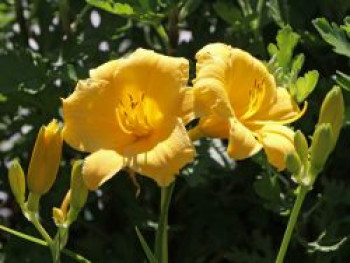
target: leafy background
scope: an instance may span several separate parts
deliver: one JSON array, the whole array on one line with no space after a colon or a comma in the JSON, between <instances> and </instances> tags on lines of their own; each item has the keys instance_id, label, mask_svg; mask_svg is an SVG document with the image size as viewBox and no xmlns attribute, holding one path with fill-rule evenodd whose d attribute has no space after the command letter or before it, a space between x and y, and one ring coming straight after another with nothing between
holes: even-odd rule
<instances>
[{"instance_id":1,"label":"leafy background","mask_svg":"<svg viewBox=\"0 0 350 263\"><path fill-rule=\"evenodd\" d=\"M302 0L249 0L187 1L133 0L118 1L106 0L71 1L67 0L35 0L31 1L1 0L0 6L0 220L2 224L33 235L37 235L32 226L24 219L10 192L7 180L7 164L15 157L19 157L23 166L27 166L38 128L53 118L62 119L60 98L68 96L73 90L77 80L87 78L89 70L111 59L118 58L140 47L166 53L159 29L160 23L168 30L173 55L187 57L191 62L191 80L194 76L195 53L207 43L222 42L244 49L267 61L274 57L270 65L280 83L297 93L301 101L310 93L317 80L316 76L304 76L304 80L296 80L296 76L315 70L320 74L317 86L307 100L309 105L307 114L294 125L308 135L312 134L322 99L336 81L345 88L349 86L350 19L344 19L350 10L350 2L346 0L323 0L306 2ZM249 160L234 162L225 155L225 141L204 139L197 143L198 156L193 164L185 168L177 181L170 212L170 261L183 263L204 262L269 263L274 261L294 197L295 186L288 173L278 173L267 164L265 155L261 153ZM121 173L98 191L90 193L87 206L72 228L67 247L83 255L94 262L146 262L133 226L138 225L148 241L152 243L159 210L159 188L147 178L137 176L142 191L137 198L135 186L125 172ZM285 262L348 262L350 256L350 190L349 180L350 168L350 114L348 116L336 148L305 203ZM49 262L49 250L1 232L0 237L0 262ZM53 234L54 228L51 212L52 207L59 205L69 184L70 160L84 156L65 145L63 152L64 157L56 184L42 200L41 213L45 227ZM276 44L277 31L288 25L284 30ZM344 90L345 99L349 106L350 94ZM301 69L301 57L297 58L303 52L305 62ZM294 58L299 64L295 69L292 65ZM62 262L73 262L68 257ZM275 71L283 65L282 72Z\"/></svg>"}]
</instances>

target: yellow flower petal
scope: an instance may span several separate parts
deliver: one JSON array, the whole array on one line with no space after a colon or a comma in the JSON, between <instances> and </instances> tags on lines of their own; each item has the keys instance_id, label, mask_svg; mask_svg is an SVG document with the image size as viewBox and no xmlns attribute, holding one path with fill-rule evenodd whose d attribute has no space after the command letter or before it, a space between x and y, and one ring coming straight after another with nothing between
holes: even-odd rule
<instances>
[{"instance_id":1,"label":"yellow flower petal","mask_svg":"<svg viewBox=\"0 0 350 263\"><path fill-rule=\"evenodd\" d=\"M28 187L29 191L36 194L41 195L47 193L50 189L55 181L59 166L61 158L62 146L63 141L62 136L58 122L56 120L52 120L48 126L42 126L38 134L32 154L29 166L27 179Z\"/></svg>"},{"instance_id":2,"label":"yellow flower petal","mask_svg":"<svg viewBox=\"0 0 350 263\"><path fill-rule=\"evenodd\" d=\"M146 114L149 118L149 121L158 124L162 122L165 115L171 114L180 117L182 113L182 107L179 107L182 103L187 85L189 69L189 65L187 60L183 58L178 58L161 55L149 50L142 49L138 49L127 58L121 60L120 66L115 76L114 83L122 93L132 94L133 93L139 93L143 94L145 99L149 101L147 107Z\"/></svg>"},{"instance_id":3,"label":"yellow flower petal","mask_svg":"<svg viewBox=\"0 0 350 263\"><path fill-rule=\"evenodd\" d=\"M272 124L274 123L279 124L285 124L290 123L300 118L305 112L307 107L305 105L302 111L292 97L285 88L277 88L277 95L276 100L262 107L254 116L249 119L243 122L247 125L257 124L255 125Z\"/></svg>"},{"instance_id":4,"label":"yellow flower petal","mask_svg":"<svg viewBox=\"0 0 350 263\"><path fill-rule=\"evenodd\" d=\"M276 95L276 86L274 78L268 71L264 64L259 60L255 58L245 51L239 49L231 48L230 57L227 63L229 66L227 72L225 87L230 99L231 104L238 119L242 120L250 117L260 110L259 109L270 103L271 101L275 101Z\"/></svg>"},{"instance_id":5,"label":"yellow flower petal","mask_svg":"<svg viewBox=\"0 0 350 263\"><path fill-rule=\"evenodd\" d=\"M191 88L186 88L183 93L183 98L182 102L180 115L179 115L182 119L184 124L186 125L195 118L194 109L193 110L194 104L194 98L193 89Z\"/></svg>"},{"instance_id":6,"label":"yellow flower petal","mask_svg":"<svg viewBox=\"0 0 350 263\"><path fill-rule=\"evenodd\" d=\"M122 156L112 150L100 150L91 154L85 159L82 172L84 181L87 187L91 190L96 190L100 186L106 181L110 179L120 170L124 167L124 160Z\"/></svg>"},{"instance_id":7,"label":"yellow flower petal","mask_svg":"<svg viewBox=\"0 0 350 263\"><path fill-rule=\"evenodd\" d=\"M118 60L113 60L106 63L105 63L94 69L90 70L90 78L95 79L103 80L111 82L113 81L115 73L116 73L118 66L119 63Z\"/></svg>"},{"instance_id":8,"label":"yellow flower petal","mask_svg":"<svg viewBox=\"0 0 350 263\"><path fill-rule=\"evenodd\" d=\"M216 138L214 137L223 138L229 138L229 132L230 128L229 127L229 123L228 119L224 119L218 116L214 115L212 115L205 117L201 118L198 124L198 127L202 133L206 136Z\"/></svg>"},{"instance_id":9,"label":"yellow flower petal","mask_svg":"<svg viewBox=\"0 0 350 263\"><path fill-rule=\"evenodd\" d=\"M258 131L261 142L266 153L268 158L269 162L273 165L279 170L285 169L285 158L288 153L295 150L293 142L294 138L294 132L289 128L285 126L279 125L266 125L259 131Z\"/></svg>"},{"instance_id":10,"label":"yellow flower petal","mask_svg":"<svg viewBox=\"0 0 350 263\"><path fill-rule=\"evenodd\" d=\"M230 47L223 44L210 44L201 49L196 55L197 63L197 78L193 81L194 85L194 111L198 117L215 114L223 117L223 118L232 116L232 111L228 96L225 90L226 80L226 75L228 64L227 64L230 54Z\"/></svg>"},{"instance_id":11,"label":"yellow flower petal","mask_svg":"<svg viewBox=\"0 0 350 263\"><path fill-rule=\"evenodd\" d=\"M89 79L85 81L79 81L75 90L68 98L63 100L63 111L65 126L64 124L63 134L65 141L71 146L82 151L93 152L102 149L116 149L134 140L134 137L123 132L119 126L117 118L116 110L118 103L118 97L116 89L108 82L103 80Z\"/></svg>"},{"instance_id":12,"label":"yellow flower petal","mask_svg":"<svg viewBox=\"0 0 350 263\"><path fill-rule=\"evenodd\" d=\"M149 177L153 179L161 186L167 186L174 180L176 175L182 167L193 160L195 153L194 148L188 136L185 128L181 120L177 121L176 125L167 138L161 139L158 144L148 151L136 155L130 158L130 162L128 165L134 170L141 174ZM163 133L159 135L163 138Z\"/></svg>"},{"instance_id":13,"label":"yellow flower petal","mask_svg":"<svg viewBox=\"0 0 350 263\"><path fill-rule=\"evenodd\" d=\"M230 157L239 160L251 157L259 151L262 147L262 146L251 131L234 118L230 118L230 132L229 143L227 151Z\"/></svg>"}]
</instances>

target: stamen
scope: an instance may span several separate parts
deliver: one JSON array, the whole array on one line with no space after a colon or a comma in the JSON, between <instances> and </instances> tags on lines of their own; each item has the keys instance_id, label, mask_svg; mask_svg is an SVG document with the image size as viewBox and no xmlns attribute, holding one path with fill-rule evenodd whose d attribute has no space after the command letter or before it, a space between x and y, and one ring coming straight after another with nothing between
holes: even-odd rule
<instances>
[{"instance_id":1,"label":"stamen","mask_svg":"<svg viewBox=\"0 0 350 263\"><path fill-rule=\"evenodd\" d=\"M117 111L117 118L121 128L126 133L135 135L137 137L142 137L146 136L150 133L151 129L146 115L144 111L144 107L143 102L145 94L141 92L140 96L134 96L137 94L132 94L128 93L124 99L120 100Z\"/></svg>"}]
</instances>

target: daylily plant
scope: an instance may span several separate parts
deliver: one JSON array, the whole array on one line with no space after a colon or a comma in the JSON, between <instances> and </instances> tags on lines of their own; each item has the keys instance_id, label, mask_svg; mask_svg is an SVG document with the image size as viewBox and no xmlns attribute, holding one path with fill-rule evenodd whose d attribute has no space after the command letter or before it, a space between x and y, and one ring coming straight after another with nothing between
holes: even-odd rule
<instances>
[{"instance_id":1,"label":"daylily plant","mask_svg":"<svg viewBox=\"0 0 350 263\"><path fill-rule=\"evenodd\" d=\"M173 181L180 168L193 160L195 151L184 125L191 119L193 102L191 90L187 87L189 65L186 59L166 56L144 49L139 49L127 57L108 62L95 69L90 71L90 79L79 81L73 94L63 100L64 126L63 135L66 142L75 149L93 153L85 159L83 170L84 180L90 190L97 188L124 167L128 167L141 174L152 178L161 186L167 186Z\"/></svg>"},{"instance_id":2,"label":"daylily plant","mask_svg":"<svg viewBox=\"0 0 350 263\"><path fill-rule=\"evenodd\" d=\"M286 89L277 87L275 80L263 63L245 51L220 43L208 44L196 54L197 62L197 75L194 81L194 111L200 119L199 124L190 133L192 138L203 136L227 138L229 142L227 152L232 158L239 160L247 158L252 156L264 148L270 163L280 170L285 169L285 155L294 149L293 143L294 131L284 125L294 122L302 116L306 108L301 111Z\"/></svg>"}]
</instances>

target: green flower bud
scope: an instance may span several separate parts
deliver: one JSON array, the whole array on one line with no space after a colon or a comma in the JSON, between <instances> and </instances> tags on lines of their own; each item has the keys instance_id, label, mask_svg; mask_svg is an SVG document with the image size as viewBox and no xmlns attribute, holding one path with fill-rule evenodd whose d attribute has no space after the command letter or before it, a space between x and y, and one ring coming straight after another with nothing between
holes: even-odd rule
<instances>
[{"instance_id":1,"label":"green flower bud","mask_svg":"<svg viewBox=\"0 0 350 263\"><path fill-rule=\"evenodd\" d=\"M332 128L333 136L333 145L332 149L334 148L344 121L344 115L345 109L343 97L342 92L340 87L334 86L327 94L322 104L319 117L319 124L324 123L330 123Z\"/></svg>"},{"instance_id":2,"label":"green flower bud","mask_svg":"<svg viewBox=\"0 0 350 263\"><path fill-rule=\"evenodd\" d=\"M308 144L306 139L303 133L299 130L295 132L294 139L294 144L296 151L299 156L300 159L304 166L307 162L308 158Z\"/></svg>"},{"instance_id":3,"label":"green flower bud","mask_svg":"<svg viewBox=\"0 0 350 263\"><path fill-rule=\"evenodd\" d=\"M317 174L312 175L315 176L320 172L321 172L333 148L333 136L332 127L330 123L321 123L323 124L318 124L314 133L312 142L310 150L310 160L311 170Z\"/></svg>"},{"instance_id":4,"label":"green flower bud","mask_svg":"<svg viewBox=\"0 0 350 263\"><path fill-rule=\"evenodd\" d=\"M24 188L26 187L25 180L25 176L22 168L18 160L14 160L11 165L9 169L8 176L9 182L12 192L14 195L16 200L19 205L23 205L25 201L25 193L26 189Z\"/></svg>"},{"instance_id":5,"label":"green flower bud","mask_svg":"<svg viewBox=\"0 0 350 263\"><path fill-rule=\"evenodd\" d=\"M83 162L84 161L80 160L74 162L71 175L71 199L70 204L71 208L75 209L79 211L82 209L85 204L87 200L88 193L88 189L83 180L82 171Z\"/></svg>"},{"instance_id":6,"label":"green flower bud","mask_svg":"<svg viewBox=\"0 0 350 263\"><path fill-rule=\"evenodd\" d=\"M301 174L300 173L302 167L302 164L300 159L298 155L295 151L294 151L287 153L286 158L286 167L289 172L295 175Z\"/></svg>"}]
</instances>

